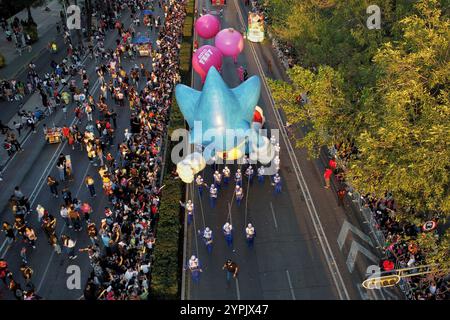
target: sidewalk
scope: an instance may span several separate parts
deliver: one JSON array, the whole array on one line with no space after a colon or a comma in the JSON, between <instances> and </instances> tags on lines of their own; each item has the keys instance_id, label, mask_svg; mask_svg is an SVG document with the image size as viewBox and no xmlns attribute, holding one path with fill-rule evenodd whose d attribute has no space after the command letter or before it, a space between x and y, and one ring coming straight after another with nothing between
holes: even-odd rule
<instances>
[{"instance_id":1,"label":"sidewalk","mask_svg":"<svg viewBox=\"0 0 450 320\"><path fill-rule=\"evenodd\" d=\"M0 79L9 79L14 78L27 66L29 62L37 57L40 53L46 49L48 42L55 39L57 34L55 24L60 21L59 13L62 7L58 0L53 0L46 5L52 10L48 12L44 11L45 5L37 8L31 8L32 16L38 27L39 40L32 45L32 51L23 50L22 55L19 55L15 48L14 41L8 42L4 33L0 38L0 50L6 61L6 66L0 69ZM26 20L28 16L26 8L14 16L19 19ZM9 23L15 17L11 17L8 21Z\"/></svg>"}]
</instances>

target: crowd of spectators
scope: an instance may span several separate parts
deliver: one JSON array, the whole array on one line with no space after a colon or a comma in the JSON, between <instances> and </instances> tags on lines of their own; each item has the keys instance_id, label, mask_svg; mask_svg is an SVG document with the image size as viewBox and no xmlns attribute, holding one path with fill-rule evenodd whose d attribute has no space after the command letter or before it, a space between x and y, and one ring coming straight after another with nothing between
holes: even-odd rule
<instances>
[{"instance_id":1,"label":"crowd of spectators","mask_svg":"<svg viewBox=\"0 0 450 320\"><path fill-rule=\"evenodd\" d=\"M101 253L98 246L92 245L87 249L93 269L84 292L85 299L128 300L147 299L151 278L152 252L156 239L156 229L161 189L159 185L161 170L161 156L164 138L168 122L174 87L179 80L179 52L185 15L186 0L170 0L164 5L165 21L158 37L151 75L147 77L145 86L133 100L133 111L130 121L131 130L126 132L124 142L120 144L120 159L116 159L113 165L100 167L99 172L104 182L104 190L108 195L112 206L105 208L105 216L98 231L106 250ZM125 85L118 87L125 97L130 97L131 86ZM120 72L116 77L121 77Z\"/></svg>"},{"instance_id":2,"label":"crowd of spectators","mask_svg":"<svg viewBox=\"0 0 450 320\"><path fill-rule=\"evenodd\" d=\"M372 220L380 239L383 243L383 250L384 256L380 261L380 268L382 272L397 269L412 268L410 272L420 272L424 270L420 266L427 265L426 256L425 252L421 249L417 242L417 237L424 233L432 233L434 237L439 237L438 229L436 227L439 220L435 217L430 217L429 227L421 226L407 222L401 222L396 218L398 209L394 198L391 192L386 192L383 198L377 198L370 194L357 194L360 198L362 206L369 209ZM417 300L446 300L450 299L450 274L444 272L444 274L425 274L413 277L409 277L402 279L403 288L408 299ZM335 145L331 153L336 155L338 165L334 171L338 183L346 185L345 174L346 163L353 157L357 157L358 153L357 147L353 143ZM347 185L346 189L353 195L354 191L352 187Z\"/></svg>"}]
</instances>

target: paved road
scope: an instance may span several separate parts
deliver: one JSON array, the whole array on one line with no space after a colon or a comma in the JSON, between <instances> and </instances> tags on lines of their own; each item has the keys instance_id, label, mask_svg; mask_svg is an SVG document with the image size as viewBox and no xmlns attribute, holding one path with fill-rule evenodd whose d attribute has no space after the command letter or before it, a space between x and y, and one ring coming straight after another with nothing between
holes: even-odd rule
<instances>
[{"instance_id":1,"label":"paved road","mask_svg":"<svg viewBox=\"0 0 450 320\"><path fill-rule=\"evenodd\" d=\"M281 134L280 139L281 153L281 174L283 181L283 194L274 195L272 186L266 181L264 185L255 184L249 188L244 178L245 202L239 207L233 202L231 188L219 191L218 206L212 210L206 194L200 199L196 188L192 185L188 188L187 199L195 199L195 221L188 229L187 260L193 252L198 255L204 270L199 284L193 284L188 274L185 281L186 291L185 299L212 299L229 300L252 299L400 299L398 290L368 292L359 285L366 277L365 273L368 266L378 263L379 252L367 226L348 201L346 209L338 207L335 190L324 190L322 176L325 158L309 161L305 150L294 149L286 134ZM222 69L225 81L232 87L237 86L239 82L236 72L236 67L243 64L250 74L287 80L285 72L269 43L251 44L246 40L244 52L239 56L238 64L234 65L231 59L225 57ZM240 31L246 20L246 9L241 1L229 0L225 9L221 27L232 27ZM265 112L267 128L281 128L286 123L282 113L272 108L273 103L267 88L263 86L259 104ZM237 262L241 269L238 279L228 289L226 285L225 272L220 269L227 257ZM206 226L212 227L214 238L213 254L209 256L203 243L196 232ZM234 250L227 248L220 228L227 221L232 222L235 231ZM257 233L254 249L246 248L244 229L249 221L254 225ZM202 172L206 183L212 183L211 167ZM208 1L198 0L199 13L202 7L210 8ZM201 89L199 77L195 75L194 88ZM272 73L267 68L267 60L272 61ZM212 43L199 40L199 46ZM298 127L296 134L301 135L301 131ZM233 175L236 168L232 168Z\"/></svg>"},{"instance_id":2,"label":"paved road","mask_svg":"<svg viewBox=\"0 0 450 320\"><path fill-rule=\"evenodd\" d=\"M0 79L16 79L26 83L27 67L29 62L32 61L36 64L36 72L41 76L51 71L50 62L52 58L59 63L67 56L67 47L64 43L62 34L57 33L55 23L61 23L59 13L61 6L56 0L49 4L52 11L48 12L43 11L43 7L32 9L33 17L38 25L39 38L37 42L33 44L31 53L25 50L20 57L15 51L13 43L9 43L3 39L0 42L1 50L6 57L7 65L0 70ZM22 101L15 101L11 102L0 100L0 107L1 111L0 119L3 123L7 123L19 109L31 97L27 94ZM47 44L51 41L56 41L59 51L55 54L50 54L47 49ZM27 15L26 9L16 15L21 19L25 19ZM72 37L76 45L77 43L77 38L73 32Z\"/></svg>"},{"instance_id":3,"label":"paved road","mask_svg":"<svg viewBox=\"0 0 450 320\"><path fill-rule=\"evenodd\" d=\"M6 202L11 194L15 185L20 185L25 195L32 196L33 210L39 203L57 218L57 234L65 233L77 240L77 249L85 247L90 244L85 228L78 233L66 228L59 214L59 206L63 202L61 198L55 200L50 194L44 180L49 172L57 178L55 159L60 153L70 154L74 165L74 181L67 183L74 197L91 203L94 211L92 218L98 226L103 214L104 207L109 205L107 199L103 196L100 178L97 172L98 167L94 167L89 164L85 151L73 150L64 143L57 145L45 145L42 132L39 127L36 134L32 135L24 146L25 152L19 154L10 165L3 176L4 180L1 186L0 205L5 206L1 213L2 220L13 222L13 215L6 206ZM40 295L47 299L79 299L82 295L82 290L69 290L66 285L67 276L66 272L68 265L78 265L81 270L81 282L83 287L91 270L88 257L85 253L79 253L77 260L68 260L64 253L59 256L53 252L47 242L46 237L41 230L34 212L28 219L31 225L38 233L37 249L28 248L30 265L34 270L33 281ZM0 257L6 258L16 279L22 279L19 272L20 262L19 251L23 243L17 242L8 250L3 245L4 235L0 235ZM128 107L115 107L118 117L115 144L123 140L123 130L129 126L130 111ZM88 58L85 65L92 84L91 91L94 90L93 97L98 97L99 93L98 84L94 84L96 79L95 72L95 63ZM73 118L73 105L67 114L71 116L64 120L61 111L46 120L48 126L53 122L60 126L64 123L71 123ZM93 201L84 183L84 179L87 174L92 175L96 181L97 197ZM147 57L142 57L134 61L124 60L123 65L127 71L136 63L144 63L147 68L151 68L151 59ZM110 30L106 38L105 47L110 48L114 47L117 36L117 30ZM122 21L127 27L132 22L128 12L124 12ZM5 298L12 298L10 293L0 284L1 295ZM156 32L154 31L149 34L155 47ZM135 30L144 33L146 30L142 25ZM117 147L111 147L113 156L118 152ZM108 99L110 106L115 105L108 93ZM86 119L83 119L82 127L86 126ZM161 10L157 8L157 13L161 14ZM145 84L141 80L141 87Z\"/></svg>"}]
</instances>

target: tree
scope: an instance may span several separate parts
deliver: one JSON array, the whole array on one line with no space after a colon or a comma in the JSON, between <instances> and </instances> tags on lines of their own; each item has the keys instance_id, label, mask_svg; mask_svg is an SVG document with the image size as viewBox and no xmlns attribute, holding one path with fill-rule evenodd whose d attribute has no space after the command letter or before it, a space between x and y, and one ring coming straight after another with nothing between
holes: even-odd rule
<instances>
[{"instance_id":1,"label":"tree","mask_svg":"<svg viewBox=\"0 0 450 320\"><path fill-rule=\"evenodd\" d=\"M317 156L321 147L348 136L352 130L352 109L346 99L342 88L344 86L341 74L328 66L320 67L316 73L298 66L294 66L293 68L287 71L291 82L287 83L282 81L274 80L269 80L269 84L271 88L274 100L280 105L285 112L290 123L309 127L304 137L296 143L298 146L307 148L311 156ZM307 95L308 102L304 104L300 102L300 97Z\"/></svg>"},{"instance_id":2,"label":"tree","mask_svg":"<svg viewBox=\"0 0 450 320\"><path fill-rule=\"evenodd\" d=\"M374 116L368 118L368 127L356 138L359 151L359 158L354 160L348 172L356 188L382 196L386 190L392 191L400 207L411 208L420 213L438 213L450 217L450 110L449 87L450 71L448 59L450 40L449 30L450 20L442 16L438 1L434 0L423 0L416 5L417 13L402 19L399 24L403 34L402 40L394 43L387 42L374 57L377 75L377 80L373 98L368 105Z\"/></svg>"},{"instance_id":3,"label":"tree","mask_svg":"<svg viewBox=\"0 0 450 320\"><path fill-rule=\"evenodd\" d=\"M439 218L439 233L421 233L413 240L418 244L427 264L438 264L441 271L450 268L450 233L448 226L450 211L450 38L447 0L422 0L415 3L407 0L381 0L377 3L382 9L382 30L368 30L365 26L365 8L370 2L357 0L329 2L325 5L319 6L316 0L307 0L294 3L287 2L287 8L272 7L272 11L280 16L270 20L272 30L278 37L294 46L302 66L297 66L288 72L289 82L269 81L275 101L286 113L289 122L301 124L306 127L306 132L297 144L308 148L310 155L317 156L321 146L338 144L355 147L353 155L346 160L346 178L360 194L370 193L376 198L383 198L388 190L393 194L398 208L394 217L399 222L413 223L418 227L431 218ZM306 104L299 104L297 97L307 92L310 101ZM277 5L279 0L268 0Z\"/></svg>"},{"instance_id":4,"label":"tree","mask_svg":"<svg viewBox=\"0 0 450 320\"><path fill-rule=\"evenodd\" d=\"M450 215L449 175L450 151L450 119L449 86L450 70L448 60L449 50L449 17L442 14L438 0L422 0L412 7L405 1L380 1L379 5L386 8L383 22L389 25L389 30L370 31L362 24L353 22L364 18L366 1L336 2L332 9L318 7L312 0L292 4L283 26L281 22L274 21L274 30L279 36L293 43L299 54L299 61L308 69L297 67L289 73L290 83L271 81L275 100L286 111L289 122L308 125L305 135L298 144L309 148L310 155L317 156L319 148L324 145L341 144L354 144L359 152L348 163L348 178L360 193L371 193L381 198L387 190L393 192L399 207L412 219L411 212ZM295 97L310 90L310 104L300 107L295 101ZM307 69L319 70L313 73ZM396 22L395 17L403 18Z\"/></svg>"}]
</instances>

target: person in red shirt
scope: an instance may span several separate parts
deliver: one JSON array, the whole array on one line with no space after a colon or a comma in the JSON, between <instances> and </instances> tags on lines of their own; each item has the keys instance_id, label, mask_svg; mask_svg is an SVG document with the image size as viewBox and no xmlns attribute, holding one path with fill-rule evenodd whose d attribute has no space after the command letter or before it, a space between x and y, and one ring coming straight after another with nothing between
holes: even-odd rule
<instances>
[{"instance_id":1,"label":"person in red shirt","mask_svg":"<svg viewBox=\"0 0 450 320\"><path fill-rule=\"evenodd\" d=\"M333 173L333 171L329 168L327 168L324 173L325 185L326 183L325 188L330 188L330 182L331 176Z\"/></svg>"},{"instance_id":2,"label":"person in red shirt","mask_svg":"<svg viewBox=\"0 0 450 320\"><path fill-rule=\"evenodd\" d=\"M62 129L62 133L65 139L67 140L69 138L70 130L67 126L64 126Z\"/></svg>"},{"instance_id":3,"label":"person in red shirt","mask_svg":"<svg viewBox=\"0 0 450 320\"><path fill-rule=\"evenodd\" d=\"M336 170L336 162L334 158L333 158L329 160L329 162L328 166L334 171Z\"/></svg>"},{"instance_id":4,"label":"person in red shirt","mask_svg":"<svg viewBox=\"0 0 450 320\"><path fill-rule=\"evenodd\" d=\"M346 189L343 187L342 187L337 191L338 201L338 206L346 207L345 206L344 200L346 193Z\"/></svg>"}]
</instances>

